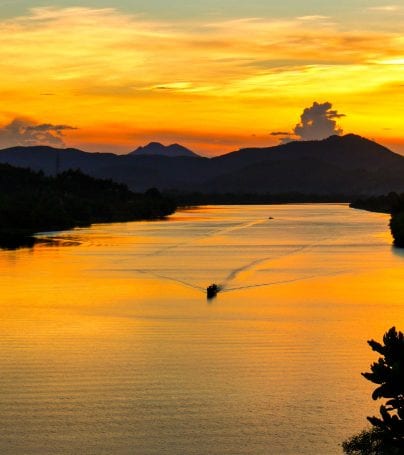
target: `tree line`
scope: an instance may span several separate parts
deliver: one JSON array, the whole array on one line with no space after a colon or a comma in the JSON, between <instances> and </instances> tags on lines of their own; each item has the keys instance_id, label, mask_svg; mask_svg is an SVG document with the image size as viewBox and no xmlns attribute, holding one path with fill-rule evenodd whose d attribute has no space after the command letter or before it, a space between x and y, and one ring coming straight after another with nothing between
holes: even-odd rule
<instances>
[{"instance_id":1,"label":"tree line","mask_svg":"<svg viewBox=\"0 0 404 455\"><path fill-rule=\"evenodd\" d=\"M391 214L390 225L390 229L394 240L394 244L399 247L404 247L404 193L399 194L391 191L388 195L374 196L366 198L358 199L351 203L350 206L354 208L364 209L371 211L387 213Z\"/></svg>"},{"instance_id":2,"label":"tree line","mask_svg":"<svg viewBox=\"0 0 404 455\"><path fill-rule=\"evenodd\" d=\"M93 223L157 219L168 215L174 212L176 208L175 202L169 198L162 196L158 190L152 189L140 194L131 191L124 185L108 180L96 179L84 174L78 170L69 170L52 177L28 169L18 168L5 164L0 164L0 242L4 243L30 237L36 232L68 229L79 226L87 226Z\"/></svg>"}]
</instances>

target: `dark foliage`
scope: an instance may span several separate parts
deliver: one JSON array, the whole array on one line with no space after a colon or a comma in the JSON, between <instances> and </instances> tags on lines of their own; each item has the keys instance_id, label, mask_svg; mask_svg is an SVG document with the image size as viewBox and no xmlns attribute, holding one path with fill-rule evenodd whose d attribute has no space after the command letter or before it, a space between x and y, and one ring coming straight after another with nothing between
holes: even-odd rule
<instances>
[{"instance_id":1,"label":"dark foliage","mask_svg":"<svg viewBox=\"0 0 404 455\"><path fill-rule=\"evenodd\" d=\"M227 205L240 204L248 205L251 204L274 204L297 203L323 203L346 202L352 198L348 195L340 194L329 195L313 194L307 194L295 192L283 193L217 193L195 192L188 192L173 191L164 193L176 201L180 205L187 206L213 204Z\"/></svg>"},{"instance_id":2,"label":"dark foliage","mask_svg":"<svg viewBox=\"0 0 404 455\"><path fill-rule=\"evenodd\" d=\"M368 342L372 349L382 355L377 361L371 365L371 372L366 373L362 373L365 378L378 385L372 394L372 398L375 400L382 398L387 399L386 403L380 407L381 418L375 417L367 417L372 425L379 429L404 450L404 335L393 327L383 336L383 345L373 340Z\"/></svg>"},{"instance_id":3,"label":"dark foliage","mask_svg":"<svg viewBox=\"0 0 404 455\"><path fill-rule=\"evenodd\" d=\"M377 361L371 365L371 372L361 373L365 378L378 385L372 395L373 400L386 399L385 403L380 408L380 416L368 417L369 422L373 425L373 429L355 436L343 444L344 452L350 454L404 454L404 336L402 332L397 332L393 326L383 337L383 344L373 340L367 341L372 349L382 355Z\"/></svg>"},{"instance_id":4,"label":"dark foliage","mask_svg":"<svg viewBox=\"0 0 404 455\"><path fill-rule=\"evenodd\" d=\"M101 180L90 177L77 170L70 170L53 177L21 168L17 168L7 165L0 165L0 241L5 245L10 245L30 236L35 232L65 229L100 222L112 222L159 218L172 213L176 207L172 201L164 197L156 190L151 190L143 194L137 194L130 191L125 185L115 183L110 180Z\"/></svg>"},{"instance_id":5,"label":"dark foliage","mask_svg":"<svg viewBox=\"0 0 404 455\"><path fill-rule=\"evenodd\" d=\"M393 236L395 245L402 248L404 247L404 211L402 211L392 215L390 222L390 226L391 232Z\"/></svg>"},{"instance_id":6,"label":"dark foliage","mask_svg":"<svg viewBox=\"0 0 404 455\"><path fill-rule=\"evenodd\" d=\"M377 212L390 213L391 215L390 224L390 229L394 240L394 244L399 247L404 247L404 193L399 194L392 192L387 195L381 196L376 196L364 199L358 199L350 204L351 207Z\"/></svg>"},{"instance_id":7,"label":"dark foliage","mask_svg":"<svg viewBox=\"0 0 404 455\"><path fill-rule=\"evenodd\" d=\"M342 447L345 453L349 455L399 455L402 453L399 448L393 446L390 442L386 440L382 432L378 429L372 428L373 429L366 430L354 436L350 439L342 443Z\"/></svg>"},{"instance_id":8,"label":"dark foliage","mask_svg":"<svg viewBox=\"0 0 404 455\"><path fill-rule=\"evenodd\" d=\"M356 199L349 205L353 208L363 209L365 210L384 213L389 213L394 214L404 210L404 193L400 194L391 191L388 195L373 196L366 198Z\"/></svg>"}]
</instances>

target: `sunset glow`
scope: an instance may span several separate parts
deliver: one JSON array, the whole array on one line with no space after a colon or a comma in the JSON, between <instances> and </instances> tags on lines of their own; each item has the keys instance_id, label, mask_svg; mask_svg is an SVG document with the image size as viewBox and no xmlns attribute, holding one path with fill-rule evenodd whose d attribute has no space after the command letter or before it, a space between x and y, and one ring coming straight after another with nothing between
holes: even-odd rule
<instances>
[{"instance_id":1,"label":"sunset glow","mask_svg":"<svg viewBox=\"0 0 404 455\"><path fill-rule=\"evenodd\" d=\"M248 145L276 145L279 139L269 134L274 131L291 131L299 120L301 112L315 101L332 103L333 107L347 116L338 121L345 133L352 132L376 140L398 152L404 153L404 135L402 128L404 113L404 37L401 33L404 9L396 5L372 4L365 11L353 6L344 16L328 14L294 14L294 10L274 13L257 10L256 17L215 14L180 14L176 17L166 17L134 8L94 7L94 1L80 8L67 5L33 7L26 2L26 11L11 11L0 22L2 58L0 63L2 104L0 112L0 124L4 126L19 117L36 124L67 125L78 129L63 131L65 144L93 151L109 151L125 153L153 139L166 143L179 142L204 155L220 154ZM359 14L356 24L351 22Z\"/></svg>"}]
</instances>

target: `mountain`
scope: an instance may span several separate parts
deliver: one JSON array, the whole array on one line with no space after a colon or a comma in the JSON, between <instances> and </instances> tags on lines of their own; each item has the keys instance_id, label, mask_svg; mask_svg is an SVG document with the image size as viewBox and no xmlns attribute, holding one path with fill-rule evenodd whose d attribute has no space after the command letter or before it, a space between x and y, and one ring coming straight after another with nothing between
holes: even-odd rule
<instances>
[{"instance_id":1,"label":"mountain","mask_svg":"<svg viewBox=\"0 0 404 455\"><path fill-rule=\"evenodd\" d=\"M80 169L91 176L99 178L109 178L128 185L133 191L143 191L154 186L161 190L174 190L184 192L219 193L242 193L273 194L290 193L357 196L387 193L391 191L404 192L404 157L374 142L356 135L350 134L345 136L332 136L326 139L317 141L298 141L268 148L247 148L209 159L193 154L185 156L175 156L167 150L173 147L177 150L186 149L176 145L167 147L151 144L126 155L117 155L110 153L89 153L75 149L54 149L50 147L15 147L10 149L0 150L0 162L40 170L51 175L69 169ZM161 146L170 155L150 153L153 150L160 150Z\"/></svg>"},{"instance_id":2,"label":"mountain","mask_svg":"<svg viewBox=\"0 0 404 455\"><path fill-rule=\"evenodd\" d=\"M69 169L79 169L85 173L97 178L111 179L127 185L134 191L144 191L152 187L163 189L170 188L189 188L195 180L195 176L208 173L206 166L210 160L197 156L168 157L160 155L139 155L135 154L117 155L110 153L90 153L75 149L58 149L46 146L38 146L24 147L21 146L0 150L0 162L37 171L41 170L48 175L53 175Z\"/></svg>"},{"instance_id":3,"label":"mountain","mask_svg":"<svg viewBox=\"0 0 404 455\"><path fill-rule=\"evenodd\" d=\"M401 163L403 160L403 156L397 154L371 140L352 134L348 134L344 136L331 136L327 139L310 141L295 141L277 146L265 148L247 148L214 158L218 162L226 162L227 169L236 169L245 165L269 160L274 161L290 161L303 158L308 159L315 159L339 166L344 169L366 168L368 170L374 170L384 165Z\"/></svg>"},{"instance_id":4,"label":"mountain","mask_svg":"<svg viewBox=\"0 0 404 455\"><path fill-rule=\"evenodd\" d=\"M139 147L128 155L158 155L170 157L178 157L182 156L193 157L198 157L200 156L183 146L178 144L174 144L166 146L158 142L150 142L148 145Z\"/></svg>"},{"instance_id":5,"label":"mountain","mask_svg":"<svg viewBox=\"0 0 404 455\"><path fill-rule=\"evenodd\" d=\"M227 170L218 177L214 177L205 183L214 191L229 192L239 191L264 193L291 192L330 194L379 194L384 192L404 190L404 157L374 142L356 135L349 134L345 136L332 136L324 140L312 141L296 141L274 147L244 149L214 158L217 165Z\"/></svg>"}]
</instances>

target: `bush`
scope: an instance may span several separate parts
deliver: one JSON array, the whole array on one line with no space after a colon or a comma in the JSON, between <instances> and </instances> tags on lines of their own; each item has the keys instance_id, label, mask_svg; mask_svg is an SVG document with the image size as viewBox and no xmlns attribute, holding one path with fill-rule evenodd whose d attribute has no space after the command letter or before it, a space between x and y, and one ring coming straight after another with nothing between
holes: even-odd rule
<instances>
[{"instance_id":1,"label":"bush","mask_svg":"<svg viewBox=\"0 0 404 455\"><path fill-rule=\"evenodd\" d=\"M367 341L372 349L382 355L377 361L371 365L371 372L361 373L365 378L378 385L372 395L372 399L388 399L380 408L380 417L368 417L369 422L374 426L371 430L366 430L343 443L344 452L353 455L389 455L404 454L404 336L402 332L397 332L393 326L383 337L383 344L373 340Z\"/></svg>"}]
</instances>

